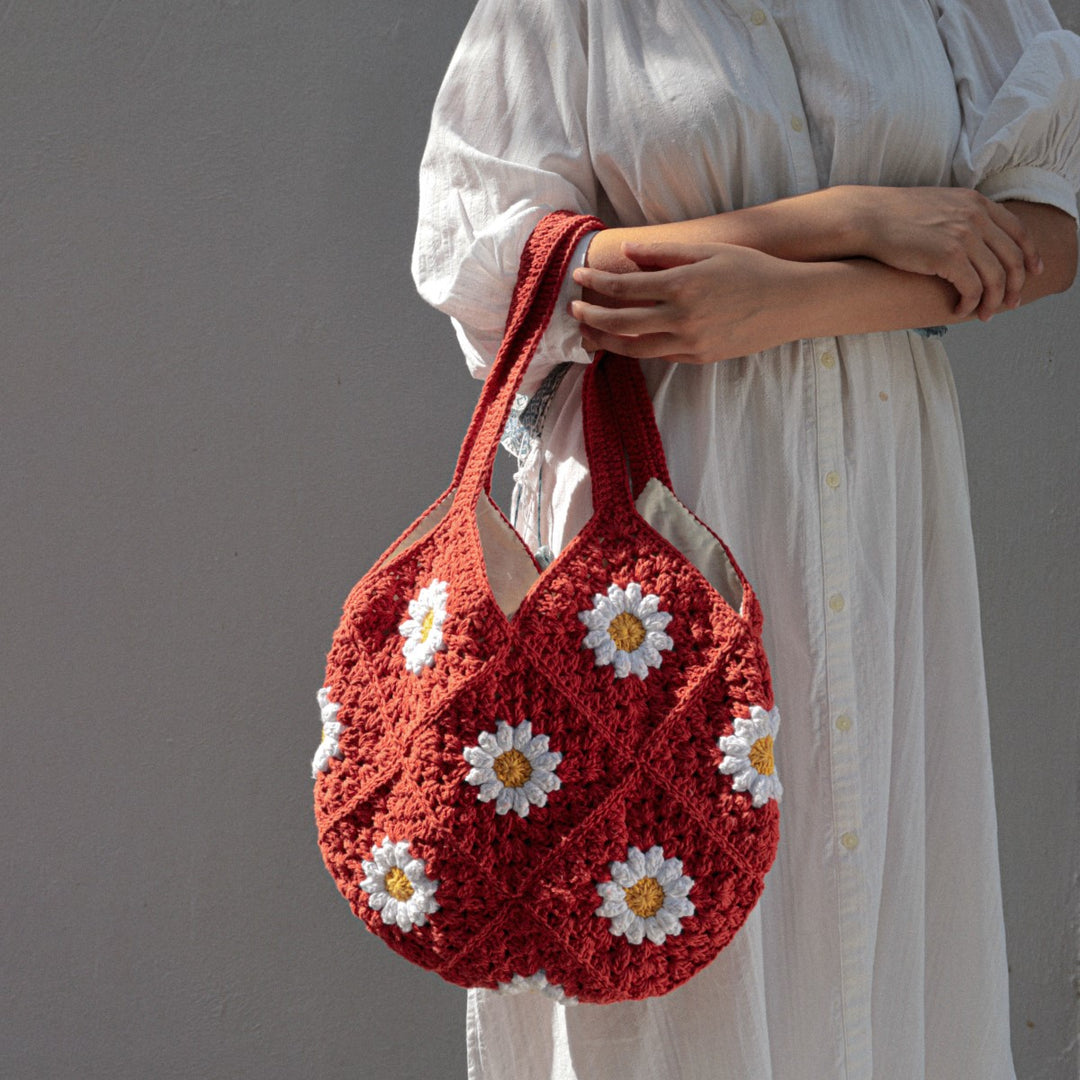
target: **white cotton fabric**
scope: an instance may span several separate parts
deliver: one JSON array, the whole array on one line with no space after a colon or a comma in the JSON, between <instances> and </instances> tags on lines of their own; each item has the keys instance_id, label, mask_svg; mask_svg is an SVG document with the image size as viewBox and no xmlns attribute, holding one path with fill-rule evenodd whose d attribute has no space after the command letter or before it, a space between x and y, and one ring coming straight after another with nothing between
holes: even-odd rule
<instances>
[{"instance_id":1,"label":"white cotton fabric","mask_svg":"<svg viewBox=\"0 0 1080 1080\"><path fill-rule=\"evenodd\" d=\"M960 417L942 343L899 332L794 342L760 354L707 366L644 364L675 488L683 501L727 540L761 597L781 725L775 756L784 785L779 852L759 905L727 950L689 983L662 998L604 1006L559 1004L542 995L468 991L469 1080L1012 1080L1007 975L978 602ZM439 95L423 167L413 274L424 297L452 316L473 375L483 376L499 343L522 244L538 219L552 208L594 213L613 226L696 218L841 183L976 186L993 197L1047 202L1075 215L1080 175L1080 39L1060 29L1045 0L780 0L772 5L711 0L480 0ZM526 538L560 549L592 512L579 414L580 366L563 380L544 427L541 533ZM560 311L545 337L528 388L561 360L587 361L571 319Z\"/></svg>"}]
</instances>

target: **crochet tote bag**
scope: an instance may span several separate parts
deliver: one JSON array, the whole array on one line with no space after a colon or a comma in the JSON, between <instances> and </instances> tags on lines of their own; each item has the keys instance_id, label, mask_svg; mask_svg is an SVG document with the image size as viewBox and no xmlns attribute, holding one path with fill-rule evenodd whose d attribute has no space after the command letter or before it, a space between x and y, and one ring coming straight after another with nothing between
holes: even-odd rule
<instances>
[{"instance_id":1,"label":"crochet tote bag","mask_svg":"<svg viewBox=\"0 0 1080 1080\"><path fill-rule=\"evenodd\" d=\"M329 653L320 701L324 734L313 763L317 833L325 864L357 916L395 951L457 985L507 991L536 988L561 1002L607 1003L665 994L706 966L737 932L758 900L777 848L781 789L772 756L777 724L756 596L723 543L673 496L649 399L636 361L599 357L583 374L583 408L594 515L551 565L542 570L488 495L497 445L521 379L553 309L562 276L578 238L602 223L559 211L540 222L525 249L503 345L484 386L450 488L400 538L350 592Z\"/></svg>"}]
</instances>

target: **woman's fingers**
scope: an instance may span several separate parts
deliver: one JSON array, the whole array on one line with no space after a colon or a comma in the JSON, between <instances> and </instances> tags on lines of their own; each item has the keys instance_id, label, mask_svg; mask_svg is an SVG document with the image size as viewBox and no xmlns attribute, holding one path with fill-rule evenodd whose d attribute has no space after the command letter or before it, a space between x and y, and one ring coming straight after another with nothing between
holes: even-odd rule
<instances>
[{"instance_id":1,"label":"woman's fingers","mask_svg":"<svg viewBox=\"0 0 1080 1080\"><path fill-rule=\"evenodd\" d=\"M573 272L573 280L585 289L618 302L629 303L644 303L656 300L657 277L654 273L643 272L613 273L583 266Z\"/></svg>"},{"instance_id":2,"label":"woman's fingers","mask_svg":"<svg viewBox=\"0 0 1080 1080\"><path fill-rule=\"evenodd\" d=\"M682 355L679 345L670 334L646 334L635 337L626 337L582 326L582 341L586 351L593 352L602 350L629 357L640 359L666 358L671 359Z\"/></svg>"},{"instance_id":3,"label":"woman's fingers","mask_svg":"<svg viewBox=\"0 0 1080 1080\"><path fill-rule=\"evenodd\" d=\"M1006 279L1002 303L1007 308L1013 308L1019 305L1021 295L1028 273L1035 273L1029 267L1028 255L1009 233L1000 230L987 236L986 243L993 257L1004 270Z\"/></svg>"},{"instance_id":4,"label":"woman's fingers","mask_svg":"<svg viewBox=\"0 0 1080 1080\"><path fill-rule=\"evenodd\" d=\"M957 261L951 270L940 272L940 275L950 282L960 295L954 310L955 314L965 318L974 312L981 302L984 292L984 283L969 257Z\"/></svg>"},{"instance_id":5,"label":"woman's fingers","mask_svg":"<svg viewBox=\"0 0 1080 1080\"><path fill-rule=\"evenodd\" d=\"M581 324L606 333L627 336L636 336L647 333L665 332L669 330L672 317L670 312L661 306L611 308L576 300L570 303L570 313Z\"/></svg>"},{"instance_id":6,"label":"woman's fingers","mask_svg":"<svg viewBox=\"0 0 1080 1080\"><path fill-rule=\"evenodd\" d=\"M1027 273L1038 274L1043 271L1043 264L1034 241L1018 217L1000 203L991 201L988 212L995 225L1005 233L1019 249L1022 255L1024 267Z\"/></svg>"}]
</instances>

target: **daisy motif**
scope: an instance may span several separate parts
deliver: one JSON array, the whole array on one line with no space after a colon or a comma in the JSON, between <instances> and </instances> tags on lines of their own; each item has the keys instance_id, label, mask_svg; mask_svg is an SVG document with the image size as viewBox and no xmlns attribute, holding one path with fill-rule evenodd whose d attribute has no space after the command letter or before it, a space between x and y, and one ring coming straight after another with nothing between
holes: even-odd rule
<instances>
[{"instance_id":1,"label":"daisy motif","mask_svg":"<svg viewBox=\"0 0 1080 1080\"><path fill-rule=\"evenodd\" d=\"M646 935L656 945L663 944L667 935L676 936L681 933L681 918L692 916L696 907L687 897L694 884L693 879L683 873L682 861L677 858L664 858L663 848L657 844L644 853L636 847L629 846L626 862L613 861L609 866L613 880L596 884L596 889L604 901L594 914L611 919L610 931L614 935L624 935L630 944L640 945Z\"/></svg>"},{"instance_id":2,"label":"daisy motif","mask_svg":"<svg viewBox=\"0 0 1080 1080\"><path fill-rule=\"evenodd\" d=\"M780 803L783 789L775 770L774 755L774 740L780 724L780 714L775 706L768 711L754 704L750 709L750 718L734 718L734 735L719 737L718 747L726 753L718 768L721 773L734 775L733 787L734 791L751 791L753 807L761 807L771 798Z\"/></svg>"},{"instance_id":3,"label":"daisy motif","mask_svg":"<svg viewBox=\"0 0 1080 1080\"><path fill-rule=\"evenodd\" d=\"M312 762L312 779L316 778L320 772L329 772L329 762L331 758L343 759L343 754L339 746L338 739L343 729L343 725L335 719L341 705L329 700L329 687L322 687L317 693L317 700L321 710L322 738Z\"/></svg>"},{"instance_id":4,"label":"daisy motif","mask_svg":"<svg viewBox=\"0 0 1080 1080\"><path fill-rule=\"evenodd\" d=\"M673 649L673 641L664 631L672 618L671 614L659 610L660 598L654 594L643 595L641 584L630 582L625 590L612 582L606 594L594 594L592 610L580 612L577 618L589 628L582 647L594 649L596 666L613 664L616 677L622 678L632 673L645 680L649 667L658 668L661 663L660 651Z\"/></svg>"},{"instance_id":5,"label":"daisy motif","mask_svg":"<svg viewBox=\"0 0 1080 1080\"><path fill-rule=\"evenodd\" d=\"M393 842L387 837L382 844L373 850L373 860L363 860L362 864L366 876L360 883L360 888L369 894L368 907L381 912L383 924L395 924L406 933L415 925L424 926L428 914L439 910L440 905L433 899L439 882L428 879L424 861L411 855L408 841Z\"/></svg>"},{"instance_id":6,"label":"daisy motif","mask_svg":"<svg viewBox=\"0 0 1080 1080\"><path fill-rule=\"evenodd\" d=\"M403 645L403 652L408 670L419 676L425 667L433 666L436 652L445 650L446 646L442 630L446 618L447 582L435 579L426 587L421 590L417 599L410 600L408 608L409 618L399 625L399 633L406 639Z\"/></svg>"},{"instance_id":7,"label":"daisy motif","mask_svg":"<svg viewBox=\"0 0 1080 1080\"><path fill-rule=\"evenodd\" d=\"M503 815L512 808L520 817L527 817L531 805L545 806L548 792L560 788L561 782L554 770L562 759L562 754L548 750L548 734L532 736L531 721L525 720L515 727L504 721L499 721L495 732L484 731L479 734L477 746L466 747L462 754L473 767L465 778L466 782L480 787L476 797L482 802L496 799L495 811Z\"/></svg>"},{"instance_id":8,"label":"daisy motif","mask_svg":"<svg viewBox=\"0 0 1080 1080\"><path fill-rule=\"evenodd\" d=\"M545 971L541 969L527 978L515 973L510 983L499 982L498 992L505 994L514 994L526 991L539 991L559 1003L566 1005L573 1005L578 1003L576 997L566 995L561 986L548 982Z\"/></svg>"}]
</instances>

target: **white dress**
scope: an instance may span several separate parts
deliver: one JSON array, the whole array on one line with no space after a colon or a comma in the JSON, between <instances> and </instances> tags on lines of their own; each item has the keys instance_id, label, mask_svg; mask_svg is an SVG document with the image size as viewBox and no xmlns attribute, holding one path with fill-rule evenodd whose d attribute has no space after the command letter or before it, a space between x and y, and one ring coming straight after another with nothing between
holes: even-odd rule
<instances>
[{"instance_id":1,"label":"white dress","mask_svg":"<svg viewBox=\"0 0 1080 1080\"><path fill-rule=\"evenodd\" d=\"M761 597L781 725L775 758L782 783L781 842L760 903L730 946L705 970L665 997L632 1003L564 1006L539 993L468 992L467 1033L471 1080L1014 1080L988 720L964 453L953 381L941 341L898 332L794 342L759 354L708 366L645 364L676 493L727 540ZM596 214L612 226L696 218L841 183L974 186L994 198L1051 203L1075 216L1080 174L1080 38L1061 30L1045 0L598 0L480 0L439 95L423 167L413 274L423 297L452 316L473 374L482 377L498 345L521 247L539 216L558 207ZM527 520L526 539L560 549L591 513L580 426L580 366L569 368L544 424L540 531ZM569 316L558 313L527 383L531 391L559 361L587 362Z\"/></svg>"}]
</instances>

